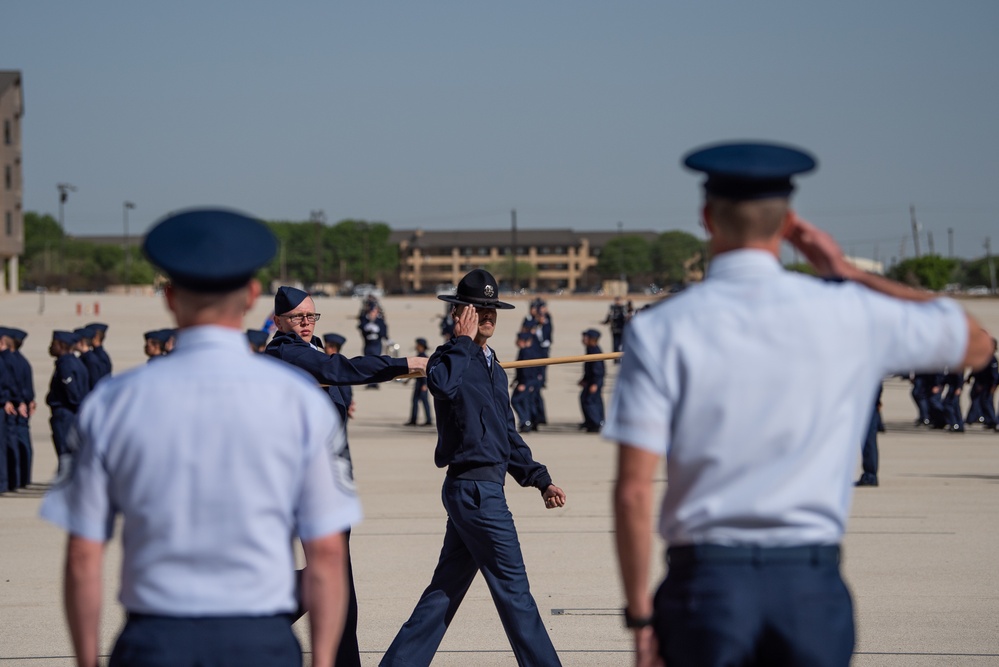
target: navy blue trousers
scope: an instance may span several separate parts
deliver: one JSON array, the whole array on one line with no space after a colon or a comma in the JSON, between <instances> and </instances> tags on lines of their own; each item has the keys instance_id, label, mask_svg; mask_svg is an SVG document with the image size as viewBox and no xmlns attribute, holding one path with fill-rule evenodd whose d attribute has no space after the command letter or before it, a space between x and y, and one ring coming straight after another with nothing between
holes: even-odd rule
<instances>
[{"instance_id":1,"label":"navy blue trousers","mask_svg":"<svg viewBox=\"0 0 999 667\"><path fill-rule=\"evenodd\" d=\"M534 424L536 421L536 389L525 385L525 389L521 391L515 388L511 400L511 404L520 422L519 426Z\"/></svg>"},{"instance_id":2,"label":"navy blue trousers","mask_svg":"<svg viewBox=\"0 0 999 667\"><path fill-rule=\"evenodd\" d=\"M449 477L445 480L442 491L443 503L448 515L443 547L431 582L422 595L413 612L393 641L380 664L385 666L398 665L410 667L430 665L435 653L477 572L482 571L519 666L553 667L561 664L550 639L530 590L516 529L504 495L503 485L497 483L455 479Z\"/></svg>"},{"instance_id":3,"label":"navy blue trousers","mask_svg":"<svg viewBox=\"0 0 999 667\"><path fill-rule=\"evenodd\" d=\"M53 410L50 420L53 442L57 456L74 453L70 449L68 437L75 415L67 410Z\"/></svg>"},{"instance_id":4,"label":"navy blue trousers","mask_svg":"<svg viewBox=\"0 0 999 667\"><path fill-rule=\"evenodd\" d=\"M661 654L669 667L765 666L770 667L848 667L855 643L852 599L840 575L837 547L801 547L764 549L699 545L669 549L669 574L655 596L655 626Z\"/></svg>"},{"instance_id":5,"label":"navy blue trousers","mask_svg":"<svg viewBox=\"0 0 999 667\"><path fill-rule=\"evenodd\" d=\"M301 647L291 629L290 617L286 615L259 617L219 617L185 618L139 615L130 614L124 628L115 645L108 667L300 667L302 663Z\"/></svg>"},{"instance_id":6,"label":"navy blue trousers","mask_svg":"<svg viewBox=\"0 0 999 667\"><path fill-rule=\"evenodd\" d=\"M879 457L877 439L878 426L880 419L878 411L875 407L872 413L865 440L862 446L862 469L865 476L869 475L876 478L879 464Z\"/></svg>"},{"instance_id":7,"label":"navy blue trousers","mask_svg":"<svg viewBox=\"0 0 999 667\"><path fill-rule=\"evenodd\" d=\"M410 422L417 423L418 409L422 404L425 417L425 423L432 423L429 400L429 391L425 391L419 388L415 388L413 393L411 403L411 411Z\"/></svg>"},{"instance_id":8,"label":"navy blue trousers","mask_svg":"<svg viewBox=\"0 0 999 667\"><path fill-rule=\"evenodd\" d=\"M584 421L584 425L588 428L597 428L603 425L604 419L604 407L600 390L593 393L590 392L588 386L584 386L580 394L580 406Z\"/></svg>"}]
</instances>

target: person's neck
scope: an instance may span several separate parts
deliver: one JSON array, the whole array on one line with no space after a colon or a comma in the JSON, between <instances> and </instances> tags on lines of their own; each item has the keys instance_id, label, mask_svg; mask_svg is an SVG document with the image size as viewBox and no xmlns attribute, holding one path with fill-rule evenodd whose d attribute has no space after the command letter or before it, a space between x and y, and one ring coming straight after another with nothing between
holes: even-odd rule
<instances>
[{"instance_id":1,"label":"person's neck","mask_svg":"<svg viewBox=\"0 0 999 667\"><path fill-rule=\"evenodd\" d=\"M765 240L757 240L735 243L720 237L711 237L709 244L709 252L712 257L716 257L722 254L739 250L758 250L766 252L774 256L775 259L779 259L782 239L778 236Z\"/></svg>"}]
</instances>

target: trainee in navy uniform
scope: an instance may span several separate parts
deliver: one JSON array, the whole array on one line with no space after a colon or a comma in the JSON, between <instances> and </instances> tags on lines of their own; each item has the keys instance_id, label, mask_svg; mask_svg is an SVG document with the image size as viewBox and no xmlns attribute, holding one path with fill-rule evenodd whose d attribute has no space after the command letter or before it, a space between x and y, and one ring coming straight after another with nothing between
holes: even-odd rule
<instances>
[{"instance_id":1,"label":"trainee in navy uniform","mask_svg":"<svg viewBox=\"0 0 999 667\"><path fill-rule=\"evenodd\" d=\"M580 425L581 430L592 433L599 432L604 422L604 407L602 394L605 372L605 365L604 360L584 361L583 376L579 383L581 390L579 399L584 422ZM593 355L602 353L599 343L600 332L594 329L589 329L582 332L582 341L587 355Z\"/></svg>"},{"instance_id":2,"label":"trainee in navy uniform","mask_svg":"<svg viewBox=\"0 0 999 667\"><path fill-rule=\"evenodd\" d=\"M99 322L93 322L84 326L93 331L94 335L92 341L92 350L102 362L104 369L102 376L111 375L113 371L113 366L104 344L109 326L107 324Z\"/></svg>"},{"instance_id":3,"label":"trainee in navy uniform","mask_svg":"<svg viewBox=\"0 0 999 667\"><path fill-rule=\"evenodd\" d=\"M986 363L991 347L989 335L952 300L942 299L863 272L848 263L833 238L800 218L790 209L791 175L814 169L814 159L803 151L774 144L721 144L691 153L684 164L708 174L702 215L713 257L704 282L637 315L625 331L623 360L603 435L620 443L615 495L616 541L626 600L626 624L634 629L639 664L693 665L848 666L854 645L852 602L839 570L840 547L853 490L852 477L880 380L893 373ZM665 456L667 483L658 528L667 545L668 575L653 599L648 587L653 489ZM782 269L778 260L783 238L789 241L827 281Z\"/></svg>"},{"instance_id":4,"label":"trainee in navy uniform","mask_svg":"<svg viewBox=\"0 0 999 667\"><path fill-rule=\"evenodd\" d=\"M519 430L523 433L537 431L537 419L539 412L539 394L541 390L542 380L539 366L523 366L515 369L514 378L512 385L511 405L519 421ZM544 358L534 334L527 331L521 331L517 337L518 356L516 361L530 361Z\"/></svg>"},{"instance_id":5,"label":"trainee in navy uniform","mask_svg":"<svg viewBox=\"0 0 999 667\"><path fill-rule=\"evenodd\" d=\"M396 358L385 355L372 355L350 359L340 354L327 355L322 347L322 341L314 335L315 327L321 316L316 310L315 302L307 292L290 286L282 286L276 291L274 303L275 322L278 330L264 352L308 372L320 384L329 385L327 392L341 419L345 445L340 449L337 463L345 478L353 482L353 471L347 439L347 422L351 407L349 385L388 381L411 372L423 373L427 359L422 357ZM357 639L357 601L348 546L348 568L349 600L345 626L335 662L336 667L360 666L360 651Z\"/></svg>"},{"instance_id":6,"label":"trainee in navy uniform","mask_svg":"<svg viewBox=\"0 0 999 667\"><path fill-rule=\"evenodd\" d=\"M430 412L429 392L427 388L427 382L425 377L417 377L414 384L413 393L411 399L411 408L409 421L404 424L407 426L416 426L418 423L418 416L419 408L422 406L425 418L421 425L424 426L433 426L433 421ZM415 341L415 349L419 357L427 358L428 342L423 338L417 338Z\"/></svg>"},{"instance_id":7,"label":"trainee in navy uniform","mask_svg":"<svg viewBox=\"0 0 999 667\"><path fill-rule=\"evenodd\" d=\"M75 448L68 437L72 423L91 387L88 373L84 365L72 352L78 336L70 331L57 330L53 333L49 350L50 356L55 357L55 365L46 400L51 412L50 420L53 442L58 461L57 477L64 475L68 469Z\"/></svg>"},{"instance_id":8,"label":"trainee in navy uniform","mask_svg":"<svg viewBox=\"0 0 999 667\"><path fill-rule=\"evenodd\" d=\"M83 406L76 433L81 450L69 481L48 493L40 514L69 532L65 590L66 610L79 666L98 665L102 559L119 513L122 517L122 578L119 598L129 614L111 656L110 667L300 666L303 658L289 618L295 607L293 538L300 537L309 568L302 585L312 612L311 641L314 660L330 664L346 608L345 531L361 519L360 505L351 487L337 476L331 458L344 443L338 417L313 380L301 372L249 351L243 332L243 318L261 291L253 274L273 257L277 242L264 223L225 209L198 209L172 215L157 224L144 239L144 253L171 278L163 293L180 329L176 347L169 357L102 381Z\"/></svg>"},{"instance_id":9,"label":"trainee in navy uniform","mask_svg":"<svg viewBox=\"0 0 999 667\"><path fill-rule=\"evenodd\" d=\"M4 328L0 334L7 349L0 355L10 371L14 390L12 401L14 405L14 414L6 413L6 419L8 430L8 448L14 442L17 446L16 454L18 469L17 481L19 487L24 488L32 482L32 471L33 449L31 442L29 421L36 408L32 367L20 350L27 335L25 331L13 327Z\"/></svg>"},{"instance_id":10,"label":"trainee in navy uniform","mask_svg":"<svg viewBox=\"0 0 999 667\"><path fill-rule=\"evenodd\" d=\"M454 337L436 350L427 366L428 385L433 395L438 429L435 464L447 470L441 497L448 516L442 550L431 582L384 656L381 665L429 666L445 633L477 572L482 571L519 666L553 666L561 664L543 623L530 589L516 530L504 495L504 482L508 472L521 486L538 488L548 509L564 506L566 493L553 484L546 467L534 461L530 450L517 431L509 401L506 376L487 343L495 330L497 308L508 309L514 306L497 300L498 286L491 273L477 268L461 279L454 296L442 295L438 298L457 305Z\"/></svg>"}]
</instances>

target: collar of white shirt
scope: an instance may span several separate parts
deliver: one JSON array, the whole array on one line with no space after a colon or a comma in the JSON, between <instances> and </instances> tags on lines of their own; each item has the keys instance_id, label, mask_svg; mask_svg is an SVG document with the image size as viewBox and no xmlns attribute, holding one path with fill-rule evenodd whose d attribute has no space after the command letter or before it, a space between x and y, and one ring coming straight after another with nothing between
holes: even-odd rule
<instances>
[{"instance_id":1,"label":"collar of white shirt","mask_svg":"<svg viewBox=\"0 0 999 667\"><path fill-rule=\"evenodd\" d=\"M724 279L749 275L765 275L779 273L782 269L780 263L772 254L766 251L753 249L744 249L725 252L711 259L707 272L707 279Z\"/></svg>"}]
</instances>

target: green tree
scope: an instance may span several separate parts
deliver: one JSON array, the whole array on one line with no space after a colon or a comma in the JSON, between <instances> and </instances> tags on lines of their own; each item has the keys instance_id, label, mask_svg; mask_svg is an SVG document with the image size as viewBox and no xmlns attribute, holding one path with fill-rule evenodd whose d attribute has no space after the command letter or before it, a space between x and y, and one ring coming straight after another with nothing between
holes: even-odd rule
<instances>
[{"instance_id":1,"label":"green tree","mask_svg":"<svg viewBox=\"0 0 999 667\"><path fill-rule=\"evenodd\" d=\"M623 235L610 240L603 248L598 259L596 270L601 277L607 279L615 279L622 275L632 282L643 282L651 277L653 273L653 265L650 246L643 237L631 235Z\"/></svg>"},{"instance_id":2,"label":"green tree","mask_svg":"<svg viewBox=\"0 0 999 667\"><path fill-rule=\"evenodd\" d=\"M516 268L516 275L518 283L525 281L534 276L537 272L536 267L527 262L518 261L514 264L510 256L491 264L486 269L500 282L512 282L514 275L514 265Z\"/></svg>"},{"instance_id":3,"label":"green tree","mask_svg":"<svg viewBox=\"0 0 999 667\"><path fill-rule=\"evenodd\" d=\"M808 262L793 262L783 266L787 270L801 273L816 276L816 271Z\"/></svg>"},{"instance_id":4,"label":"green tree","mask_svg":"<svg viewBox=\"0 0 999 667\"><path fill-rule=\"evenodd\" d=\"M917 258L908 259L898 263L889 271L888 277L910 285L936 291L944 288L947 284L952 282L959 267L958 260L945 258L935 255L928 255Z\"/></svg>"},{"instance_id":5,"label":"green tree","mask_svg":"<svg viewBox=\"0 0 999 667\"><path fill-rule=\"evenodd\" d=\"M706 246L705 242L693 235L683 231L673 230L662 233L654 243L651 250L651 257L657 282L662 286L689 282L692 274L703 275Z\"/></svg>"}]
</instances>

